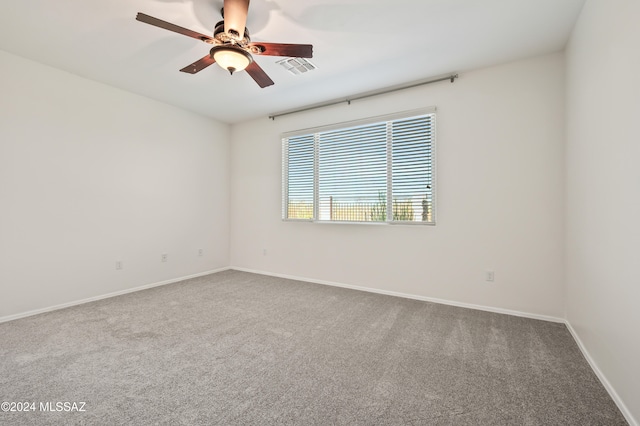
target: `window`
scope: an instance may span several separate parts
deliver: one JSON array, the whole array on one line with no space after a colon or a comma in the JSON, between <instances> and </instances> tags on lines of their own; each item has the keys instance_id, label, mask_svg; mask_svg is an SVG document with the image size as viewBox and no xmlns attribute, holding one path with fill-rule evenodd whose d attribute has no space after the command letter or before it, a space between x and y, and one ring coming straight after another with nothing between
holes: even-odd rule
<instances>
[{"instance_id":1,"label":"window","mask_svg":"<svg viewBox=\"0 0 640 426\"><path fill-rule=\"evenodd\" d=\"M306 220L340 222L409 223L434 224L434 167L435 109L427 111L416 111L357 122L285 134L283 140L283 220Z\"/></svg>"}]
</instances>

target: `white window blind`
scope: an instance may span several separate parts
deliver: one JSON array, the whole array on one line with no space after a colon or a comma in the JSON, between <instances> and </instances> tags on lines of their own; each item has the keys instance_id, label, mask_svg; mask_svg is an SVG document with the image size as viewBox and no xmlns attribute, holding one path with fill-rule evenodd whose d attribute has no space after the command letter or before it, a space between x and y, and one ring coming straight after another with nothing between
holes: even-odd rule
<instances>
[{"instance_id":1,"label":"white window blind","mask_svg":"<svg viewBox=\"0 0 640 426\"><path fill-rule=\"evenodd\" d=\"M368 120L363 122L332 126L283 136L283 218L287 220L306 220L344 222L420 223L434 224L434 166L433 161L435 130L435 111L414 112Z\"/></svg>"},{"instance_id":2,"label":"white window blind","mask_svg":"<svg viewBox=\"0 0 640 426\"><path fill-rule=\"evenodd\" d=\"M284 217L295 219L314 219L314 160L315 152L313 135L303 135L288 139L285 149L285 156L286 172L284 181L284 185L287 189L287 198L288 202L285 207L286 212Z\"/></svg>"}]
</instances>

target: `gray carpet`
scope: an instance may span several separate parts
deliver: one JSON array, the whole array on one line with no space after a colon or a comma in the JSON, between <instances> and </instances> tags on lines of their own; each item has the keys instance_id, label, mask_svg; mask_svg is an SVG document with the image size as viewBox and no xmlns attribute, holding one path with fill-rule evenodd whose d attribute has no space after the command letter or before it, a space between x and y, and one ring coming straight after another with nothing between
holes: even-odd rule
<instances>
[{"instance_id":1,"label":"gray carpet","mask_svg":"<svg viewBox=\"0 0 640 426\"><path fill-rule=\"evenodd\" d=\"M90 424L113 425L119 424L324 425L622 425L627 423L590 368L564 325L233 271L226 272L0 324L0 401L35 401L36 412L0 412L0 424ZM68 411L56 402L86 403L82 412ZM41 401L47 407L64 411L40 411Z\"/></svg>"}]
</instances>

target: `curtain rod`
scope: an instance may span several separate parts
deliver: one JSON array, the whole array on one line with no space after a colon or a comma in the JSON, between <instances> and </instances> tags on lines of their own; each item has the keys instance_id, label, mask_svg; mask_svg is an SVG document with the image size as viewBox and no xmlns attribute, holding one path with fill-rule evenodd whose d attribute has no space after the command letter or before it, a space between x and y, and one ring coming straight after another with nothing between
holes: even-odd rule
<instances>
[{"instance_id":1,"label":"curtain rod","mask_svg":"<svg viewBox=\"0 0 640 426\"><path fill-rule=\"evenodd\" d=\"M371 97L394 92L406 89L425 85L448 80L452 83L459 77L457 73L455 74L451 74L447 76L419 82L412 83L407 85L391 87L377 91L365 93L349 97L345 99L334 100L302 108L269 115L268 118L274 121L276 117L278 117L311 110L344 103L350 105L352 101L359 100Z\"/></svg>"}]
</instances>

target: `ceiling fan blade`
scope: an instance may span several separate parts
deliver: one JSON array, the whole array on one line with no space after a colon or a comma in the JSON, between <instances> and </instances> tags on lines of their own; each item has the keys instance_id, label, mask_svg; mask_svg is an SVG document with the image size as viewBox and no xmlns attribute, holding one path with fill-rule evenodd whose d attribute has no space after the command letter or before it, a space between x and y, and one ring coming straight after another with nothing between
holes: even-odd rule
<instances>
[{"instance_id":1,"label":"ceiling fan blade","mask_svg":"<svg viewBox=\"0 0 640 426\"><path fill-rule=\"evenodd\" d=\"M209 36L184 28L179 26L142 13L138 13L135 20L145 23L161 28L165 29L181 34L203 41L207 42L213 42L213 38Z\"/></svg>"},{"instance_id":2,"label":"ceiling fan blade","mask_svg":"<svg viewBox=\"0 0 640 426\"><path fill-rule=\"evenodd\" d=\"M249 5L250 0L224 0L223 13L224 11L224 28L226 33L233 33L241 38L244 36Z\"/></svg>"},{"instance_id":3,"label":"ceiling fan blade","mask_svg":"<svg viewBox=\"0 0 640 426\"><path fill-rule=\"evenodd\" d=\"M251 53L260 55L273 56L281 56L305 58L313 58L313 46L308 44L291 44L275 43L253 42L248 44L251 48L252 46ZM255 48L257 48L257 52Z\"/></svg>"},{"instance_id":4,"label":"ceiling fan blade","mask_svg":"<svg viewBox=\"0 0 640 426\"><path fill-rule=\"evenodd\" d=\"M215 63L215 59L209 54L199 60L184 68L179 71L186 73L193 74L198 72Z\"/></svg>"},{"instance_id":5,"label":"ceiling fan blade","mask_svg":"<svg viewBox=\"0 0 640 426\"><path fill-rule=\"evenodd\" d=\"M245 69L247 72L261 88L263 88L274 84L274 83L261 67L254 61Z\"/></svg>"}]
</instances>

